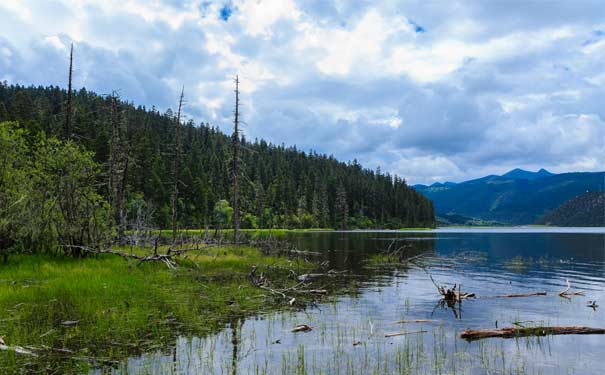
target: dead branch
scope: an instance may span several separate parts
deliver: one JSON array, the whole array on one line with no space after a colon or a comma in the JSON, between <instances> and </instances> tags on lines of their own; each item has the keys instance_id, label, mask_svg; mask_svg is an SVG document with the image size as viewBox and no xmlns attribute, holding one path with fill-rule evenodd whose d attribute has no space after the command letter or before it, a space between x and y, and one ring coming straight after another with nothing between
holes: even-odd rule
<instances>
[{"instance_id":1,"label":"dead branch","mask_svg":"<svg viewBox=\"0 0 605 375\"><path fill-rule=\"evenodd\" d=\"M419 331L410 331L391 333L385 334L385 337L391 337L405 335L412 334L416 334L425 333L428 331L421 330Z\"/></svg>"},{"instance_id":2,"label":"dead branch","mask_svg":"<svg viewBox=\"0 0 605 375\"><path fill-rule=\"evenodd\" d=\"M145 262L156 261L164 262L169 269L176 269L176 263L173 258L177 257L187 252L206 249L214 246L215 245L210 245L201 248L197 246L193 248L189 248L173 250L172 248L169 248L167 254L162 254L158 253L156 248L153 255L144 256L131 253L126 253L117 251L110 249L95 249L84 246L70 245L61 245L62 247L73 248L77 248L83 251L95 254L110 254L117 255L126 259L134 259L139 261L137 266Z\"/></svg>"},{"instance_id":3,"label":"dead branch","mask_svg":"<svg viewBox=\"0 0 605 375\"><path fill-rule=\"evenodd\" d=\"M480 298L486 299L499 298L517 298L521 297L540 296L546 296L547 292L543 291L541 292L522 293L514 294L495 295L493 296L481 296L477 298Z\"/></svg>"},{"instance_id":4,"label":"dead branch","mask_svg":"<svg viewBox=\"0 0 605 375\"><path fill-rule=\"evenodd\" d=\"M570 292L571 287L570 283L568 279L566 279L567 286L566 289L559 293L559 296L562 297L567 297L575 295L584 295L584 292L582 291L572 291Z\"/></svg>"},{"instance_id":5,"label":"dead branch","mask_svg":"<svg viewBox=\"0 0 605 375\"><path fill-rule=\"evenodd\" d=\"M37 354L20 346L11 346L3 344L0 344L0 350L5 351L12 351L18 354L21 354L28 355L36 357L38 355Z\"/></svg>"},{"instance_id":6,"label":"dead branch","mask_svg":"<svg viewBox=\"0 0 605 375\"><path fill-rule=\"evenodd\" d=\"M400 324L417 323L424 323L435 322L435 320L425 319L416 319L412 320L400 320L393 323L394 324Z\"/></svg>"},{"instance_id":7,"label":"dead branch","mask_svg":"<svg viewBox=\"0 0 605 375\"><path fill-rule=\"evenodd\" d=\"M494 337L505 338L512 338L532 336L560 335L579 334L605 334L605 328L595 328L575 326L554 326L552 327L511 327L500 329L492 329L470 330L463 331L460 335L460 337L468 341L472 341L481 339Z\"/></svg>"},{"instance_id":8,"label":"dead branch","mask_svg":"<svg viewBox=\"0 0 605 375\"><path fill-rule=\"evenodd\" d=\"M437 289L439 293L443 296L443 300L450 303L460 302L464 299L474 298L476 294L472 293L462 293L460 289L460 285L454 284L452 288L447 288L447 286L442 286L438 285L430 274L429 275L431 280Z\"/></svg>"},{"instance_id":9,"label":"dead branch","mask_svg":"<svg viewBox=\"0 0 605 375\"><path fill-rule=\"evenodd\" d=\"M293 332L305 332L310 331L314 328L313 327L306 324L301 324L296 326L290 331Z\"/></svg>"}]
</instances>

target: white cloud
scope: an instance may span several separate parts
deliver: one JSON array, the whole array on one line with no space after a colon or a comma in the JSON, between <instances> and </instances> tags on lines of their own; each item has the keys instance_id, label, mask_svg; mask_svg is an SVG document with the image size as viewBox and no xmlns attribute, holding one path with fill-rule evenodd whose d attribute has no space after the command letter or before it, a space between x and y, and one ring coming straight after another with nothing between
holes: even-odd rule
<instances>
[{"instance_id":1,"label":"white cloud","mask_svg":"<svg viewBox=\"0 0 605 375\"><path fill-rule=\"evenodd\" d=\"M599 2L588 1L581 7L568 3L526 4L522 9L506 2L469 2L464 8L448 3L420 2L355 2L320 0L221 0L208 3L204 0L93 0L21 1L5 0L0 5L0 78L22 84L65 84L68 44L75 41L75 83L103 94L117 88L127 100L163 109L174 107L181 85L185 84L189 115L199 121L208 121L229 131L231 124L233 75L240 75L247 135L333 154L342 159L356 159L367 165L400 174L413 183L464 179L501 171L507 167L544 167L555 170L603 170L605 116L602 61L605 57L605 10ZM231 12L228 18L218 14L225 6Z\"/></svg>"}]
</instances>

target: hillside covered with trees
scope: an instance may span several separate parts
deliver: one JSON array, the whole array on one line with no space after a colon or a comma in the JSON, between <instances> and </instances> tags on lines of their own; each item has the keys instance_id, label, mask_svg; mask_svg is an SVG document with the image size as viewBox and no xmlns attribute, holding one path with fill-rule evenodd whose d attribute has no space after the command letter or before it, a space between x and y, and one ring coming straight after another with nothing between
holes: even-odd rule
<instances>
[{"instance_id":1,"label":"hillside covered with trees","mask_svg":"<svg viewBox=\"0 0 605 375\"><path fill-rule=\"evenodd\" d=\"M501 176L491 175L476 179L459 183L436 183L430 186L416 184L415 188L433 202L437 215L441 217L456 215L461 215L486 222L493 221L504 224L515 225L533 224L541 217L570 199L588 191L604 191L605 172L578 172L554 174L542 169L537 172L532 172L515 169Z\"/></svg>"},{"instance_id":2,"label":"hillside covered with trees","mask_svg":"<svg viewBox=\"0 0 605 375\"><path fill-rule=\"evenodd\" d=\"M561 226L582 226L601 227L605 226L605 192L601 191L599 192L589 192L575 197L567 201L538 220L538 224Z\"/></svg>"},{"instance_id":3,"label":"hillside covered with trees","mask_svg":"<svg viewBox=\"0 0 605 375\"><path fill-rule=\"evenodd\" d=\"M66 103L72 101L71 138L76 151L86 153L94 163L88 170L94 170L95 192L103 201L112 202L110 170L120 163L123 174L124 210L127 220L133 221L137 210L144 206L154 227L169 228L171 221L171 198L174 183L175 135L176 113L169 109L164 113L81 89L68 98L67 90L56 87L25 87L5 84L0 82L0 122L12 121L11 134L18 134L27 155L35 153L42 138L64 144ZM400 227L434 227L434 214L431 202L406 184L402 178L364 168L356 161L343 163L330 156L303 152L293 147L271 144L261 140L250 141L241 137L239 157L241 226L245 228L268 228L273 227L296 228L325 227L341 228ZM224 215L232 201L232 138L206 123L198 124L189 121L180 126L180 162L178 182L178 228L196 228L219 225L228 226L229 215ZM117 126L124 149L121 162L110 154Z\"/></svg>"}]
</instances>

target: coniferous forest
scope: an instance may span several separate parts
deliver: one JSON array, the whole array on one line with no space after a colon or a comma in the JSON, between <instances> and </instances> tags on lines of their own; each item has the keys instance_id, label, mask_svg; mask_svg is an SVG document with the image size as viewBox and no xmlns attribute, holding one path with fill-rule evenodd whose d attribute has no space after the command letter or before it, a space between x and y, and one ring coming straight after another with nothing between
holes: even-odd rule
<instances>
[{"instance_id":1,"label":"coniferous forest","mask_svg":"<svg viewBox=\"0 0 605 375\"><path fill-rule=\"evenodd\" d=\"M406 184L403 178L362 167L357 161L345 163L326 155L298 150L295 146L274 145L263 140L248 140L241 136L239 158L241 228L375 228L434 227L434 215L432 203ZM98 166L96 189L98 194L108 202L112 201L108 170L119 163L110 154L117 128L127 162L122 167L123 177L124 211L127 218L132 218L135 208L145 205L151 214L151 222L158 228L170 228L172 215L171 204L174 175L176 111L169 109L164 113L108 96L102 96L84 89L74 91L69 98L67 90L57 87L27 87L0 83L0 122L14 121L31 144L34 137L61 138L65 129L66 102L72 103L71 138L82 150L91 152L92 158ZM180 126L180 162L178 182L178 229L230 226L230 215L220 215L221 211L229 210L232 199L232 155L233 139L208 123L197 124L190 120Z\"/></svg>"}]
</instances>

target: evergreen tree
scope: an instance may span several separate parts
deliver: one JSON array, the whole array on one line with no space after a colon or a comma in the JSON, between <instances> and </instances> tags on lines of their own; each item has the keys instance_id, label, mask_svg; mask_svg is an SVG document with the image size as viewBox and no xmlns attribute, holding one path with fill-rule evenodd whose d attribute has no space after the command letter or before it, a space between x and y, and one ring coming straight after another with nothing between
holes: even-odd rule
<instances>
[{"instance_id":1,"label":"evergreen tree","mask_svg":"<svg viewBox=\"0 0 605 375\"><path fill-rule=\"evenodd\" d=\"M337 190L336 194L335 209L335 223L338 228L343 230L348 228L348 223L349 207L348 207L346 191L342 185L340 185Z\"/></svg>"}]
</instances>

